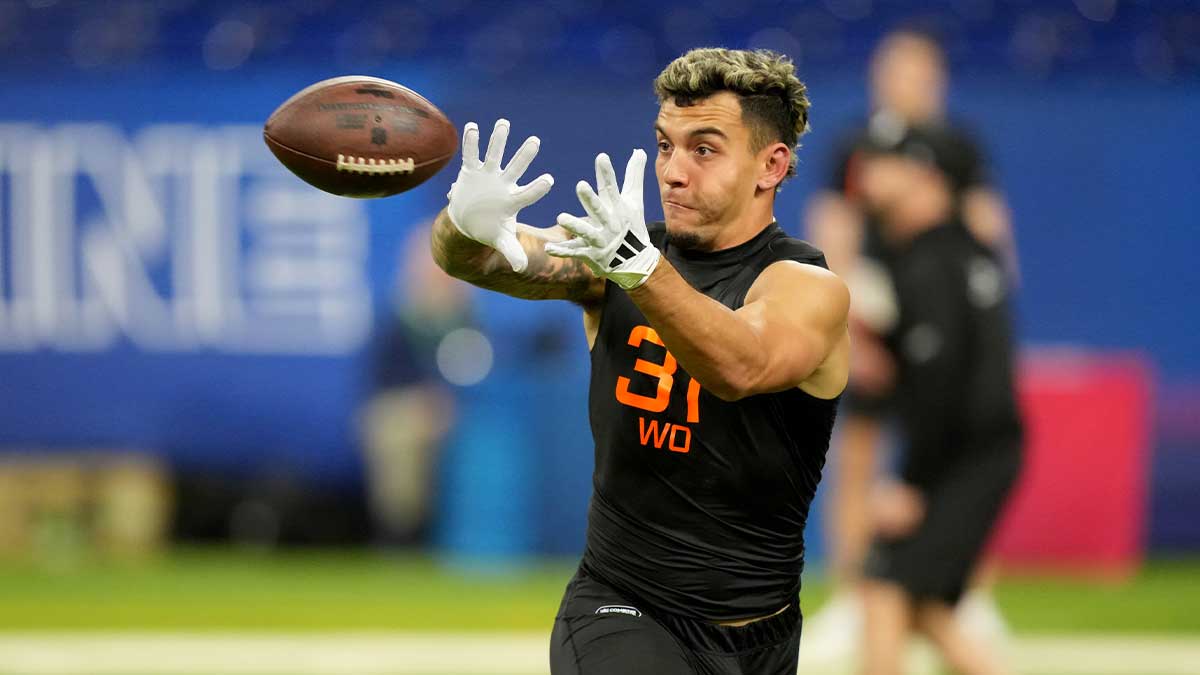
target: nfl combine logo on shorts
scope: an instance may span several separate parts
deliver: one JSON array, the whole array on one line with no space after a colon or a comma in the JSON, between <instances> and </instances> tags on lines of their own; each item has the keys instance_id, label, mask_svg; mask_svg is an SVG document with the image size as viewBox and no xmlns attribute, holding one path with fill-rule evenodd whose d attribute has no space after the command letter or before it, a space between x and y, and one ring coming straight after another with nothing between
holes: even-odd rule
<instances>
[{"instance_id":1,"label":"nfl combine logo on shorts","mask_svg":"<svg viewBox=\"0 0 1200 675\"><path fill-rule=\"evenodd\" d=\"M637 609L631 606L611 605L606 605L598 608L595 612L595 614L622 614L637 617L642 616L642 613Z\"/></svg>"}]
</instances>

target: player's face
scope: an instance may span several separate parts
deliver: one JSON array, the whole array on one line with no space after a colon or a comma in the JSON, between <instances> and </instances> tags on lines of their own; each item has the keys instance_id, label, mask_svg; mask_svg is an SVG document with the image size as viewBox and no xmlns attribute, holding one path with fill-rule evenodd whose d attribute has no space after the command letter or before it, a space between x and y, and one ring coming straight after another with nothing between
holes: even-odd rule
<instances>
[{"instance_id":1,"label":"player's face","mask_svg":"<svg viewBox=\"0 0 1200 675\"><path fill-rule=\"evenodd\" d=\"M730 92L720 92L688 106L678 106L672 100L663 103L656 121L657 151L655 166L668 233L675 240L699 249L710 249L721 228L737 217L754 197L758 175L756 171L756 153L751 150L751 132L743 122L741 104L736 95Z\"/></svg>"}]
</instances>

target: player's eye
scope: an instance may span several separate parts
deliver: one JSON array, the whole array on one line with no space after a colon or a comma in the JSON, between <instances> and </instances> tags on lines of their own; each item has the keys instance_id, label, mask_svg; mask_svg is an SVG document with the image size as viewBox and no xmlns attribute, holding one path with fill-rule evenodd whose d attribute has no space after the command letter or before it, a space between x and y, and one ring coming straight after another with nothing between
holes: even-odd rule
<instances>
[{"instance_id":1,"label":"player's eye","mask_svg":"<svg viewBox=\"0 0 1200 675\"><path fill-rule=\"evenodd\" d=\"M668 142L663 140L660 140L657 145L659 153L665 153L670 150L670 146Z\"/></svg>"},{"instance_id":2,"label":"player's eye","mask_svg":"<svg viewBox=\"0 0 1200 675\"><path fill-rule=\"evenodd\" d=\"M708 156L716 152L711 148L707 146L698 146L695 151L698 154L703 157Z\"/></svg>"}]
</instances>

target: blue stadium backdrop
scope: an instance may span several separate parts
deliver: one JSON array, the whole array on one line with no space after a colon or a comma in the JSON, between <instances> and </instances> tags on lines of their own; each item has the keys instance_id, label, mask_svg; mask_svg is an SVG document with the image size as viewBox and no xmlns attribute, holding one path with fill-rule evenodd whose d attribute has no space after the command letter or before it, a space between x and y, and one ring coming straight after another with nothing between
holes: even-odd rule
<instances>
[{"instance_id":1,"label":"blue stadium backdrop","mask_svg":"<svg viewBox=\"0 0 1200 675\"><path fill-rule=\"evenodd\" d=\"M610 33L606 49L634 56L601 66L596 56L529 55L502 73L468 66L442 54L356 61L301 54L219 71L171 54L120 67L83 68L51 61L33 66L9 52L0 94L0 447L46 453L86 447L146 449L165 458L175 469L241 477L283 473L306 485L353 494L361 489L362 461L353 419L368 390L366 350L374 326L386 317L400 242L439 209L458 162L417 190L385 201L355 201L324 195L295 179L276 163L260 140L261 124L280 101L314 80L355 71L401 81L436 101L457 125L473 119L486 129L498 115L510 118L514 135L539 134L543 149L528 177L547 170L558 179L552 195L522 214L531 224L549 224L559 211L578 211L570 185L591 175L592 158L602 150L616 157L653 145L651 77L670 55L645 43L645 33ZM1193 418L1200 393L1199 265L1200 93L1196 77L1157 79L1105 62L1035 77L984 60L956 72L951 108L981 136L1014 211L1023 273L1019 312L1022 342L1138 351L1150 357L1160 375L1150 543L1160 547L1200 547L1200 528L1192 516L1200 506L1200 433ZM465 408L445 463L437 540L446 551L499 554L579 550L592 458L586 412L587 359L578 314L568 305L527 303L479 293L481 319L496 351L495 369L480 384L459 389ZM835 59L800 61L813 100L812 133L804 139L799 174L781 193L777 215L787 230L798 233L804 199L822 184L832 140L864 111L864 46ZM559 350L534 350L530 341L545 332L567 336ZM650 191L649 216L662 214Z\"/></svg>"}]
</instances>

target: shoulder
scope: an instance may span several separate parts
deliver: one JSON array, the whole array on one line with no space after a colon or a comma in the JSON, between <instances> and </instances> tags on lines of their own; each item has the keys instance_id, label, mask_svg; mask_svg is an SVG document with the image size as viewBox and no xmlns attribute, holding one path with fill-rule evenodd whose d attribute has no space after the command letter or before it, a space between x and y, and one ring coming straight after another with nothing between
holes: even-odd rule
<instances>
[{"instance_id":1,"label":"shoulder","mask_svg":"<svg viewBox=\"0 0 1200 675\"><path fill-rule=\"evenodd\" d=\"M803 287L806 293L816 288L829 286L832 291L837 286L845 287L841 279L829 270L824 255L821 250L808 242L789 236L780 229L776 235L753 261L754 272L746 297L747 303L767 290L789 293Z\"/></svg>"},{"instance_id":2,"label":"shoulder","mask_svg":"<svg viewBox=\"0 0 1200 675\"><path fill-rule=\"evenodd\" d=\"M768 297L778 298L809 305L819 305L825 307L832 316L845 316L849 309L850 295L848 288L843 280L825 267L790 259L782 259L774 262L764 268L752 284L747 296L747 302Z\"/></svg>"},{"instance_id":3,"label":"shoulder","mask_svg":"<svg viewBox=\"0 0 1200 675\"><path fill-rule=\"evenodd\" d=\"M828 265L822 251L808 242L788 236L784 234L770 241L766 249L768 254L764 262L764 268L776 262L787 260L828 269Z\"/></svg>"}]
</instances>

